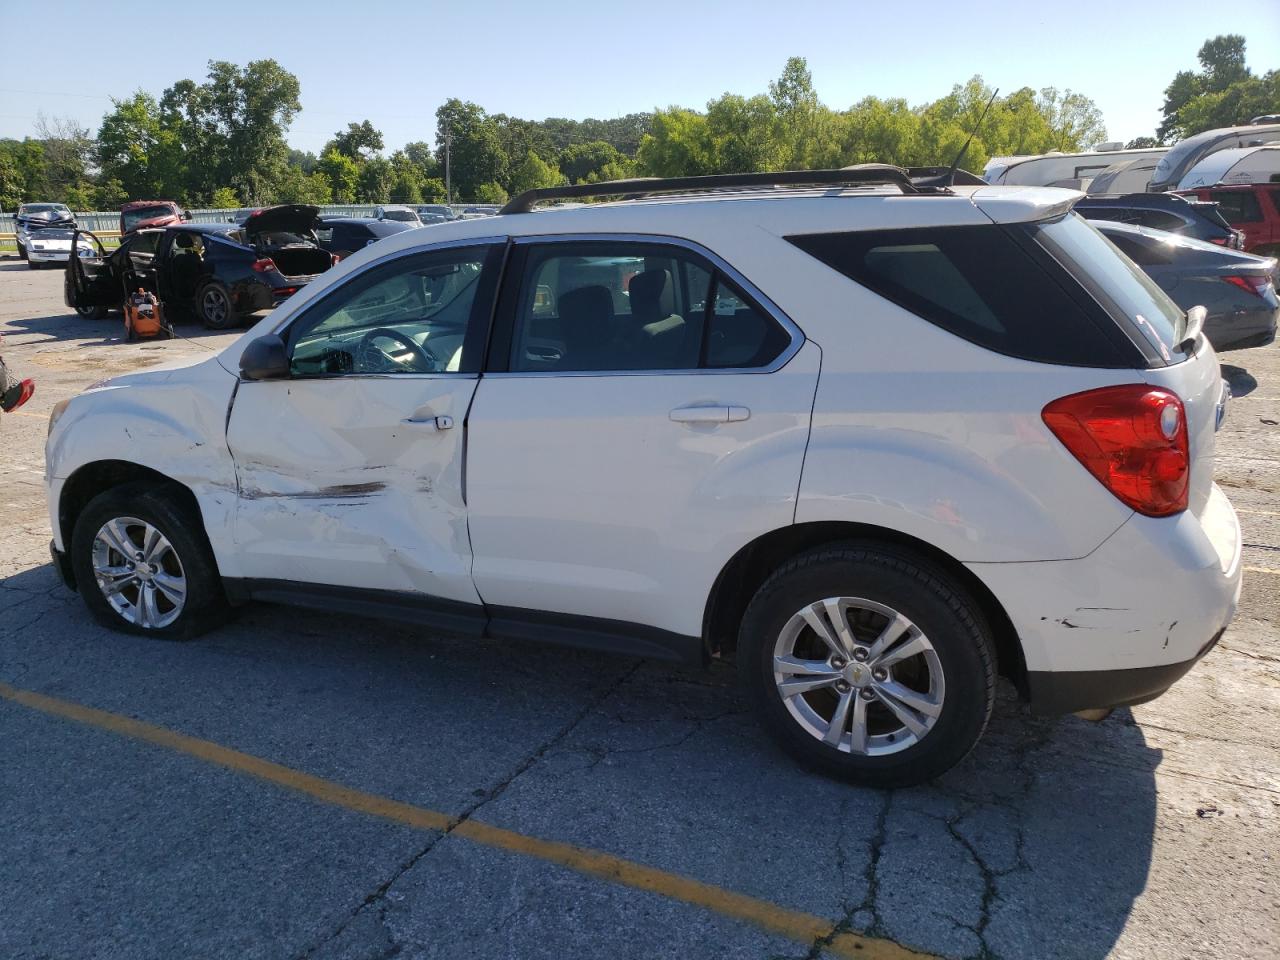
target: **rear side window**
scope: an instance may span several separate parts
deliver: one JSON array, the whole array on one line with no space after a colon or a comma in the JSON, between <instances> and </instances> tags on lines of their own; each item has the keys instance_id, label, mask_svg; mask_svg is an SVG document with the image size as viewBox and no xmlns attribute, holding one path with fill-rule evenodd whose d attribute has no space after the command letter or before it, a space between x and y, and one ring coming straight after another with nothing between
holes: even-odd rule
<instances>
[{"instance_id":1,"label":"rear side window","mask_svg":"<svg viewBox=\"0 0 1280 960\"><path fill-rule=\"evenodd\" d=\"M1166 265L1172 262L1172 250L1165 245L1123 234L1101 231L1114 245L1136 263L1142 266Z\"/></svg>"},{"instance_id":2,"label":"rear side window","mask_svg":"<svg viewBox=\"0 0 1280 960\"><path fill-rule=\"evenodd\" d=\"M1217 202L1221 213L1230 224L1262 221L1263 217L1257 197L1252 191L1243 191L1235 190L1216 192L1212 194L1213 200Z\"/></svg>"},{"instance_id":3,"label":"rear side window","mask_svg":"<svg viewBox=\"0 0 1280 960\"><path fill-rule=\"evenodd\" d=\"M1128 221L1143 226L1171 232L1182 230L1187 225L1183 219L1173 214L1162 211L1140 209L1135 211L1134 217Z\"/></svg>"},{"instance_id":4,"label":"rear side window","mask_svg":"<svg viewBox=\"0 0 1280 960\"><path fill-rule=\"evenodd\" d=\"M1172 361L1171 352L1182 337L1185 324L1183 313L1139 266L1125 258L1116 256L1116 248L1095 228L1074 213L1057 221L1034 224L1028 227L1037 244L1049 251L1114 319L1141 334L1166 364Z\"/></svg>"},{"instance_id":5,"label":"rear side window","mask_svg":"<svg viewBox=\"0 0 1280 960\"><path fill-rule=\"evenodd\" d=\"M1126 367L1143 364L1140 354L1099 308L1082 291L1068 292L1073 282L1053 262L1037 256L1015 232L993 225L871 231L792 236L789 241L839 272L928 321L967 340L1003 354L1046 363L1102 367Z\"/></svg>"}]
</instances>

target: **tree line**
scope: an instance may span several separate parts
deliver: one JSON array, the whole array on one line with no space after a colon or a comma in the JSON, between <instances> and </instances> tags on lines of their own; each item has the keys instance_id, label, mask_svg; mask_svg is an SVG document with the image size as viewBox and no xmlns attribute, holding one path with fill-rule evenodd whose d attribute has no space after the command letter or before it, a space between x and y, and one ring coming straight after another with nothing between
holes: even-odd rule
<instances>
[{"instance_id":1,"label":"tree line","mask_svg":"<svg viewBox=\"0 0 1280 960\"><path fill-rule=\"evenodd\" d=\"M475 103L450 98L437 109L432 142L417 140L387 154L382 133L367 119L348 123L317 153L290 149L285 133L302 108L299 79L272 59L241 65L211 60L204 81L180 80L157 97L143 91L113 102L95 135L68 120L38 118L35 138L0 140L0 208L10 210L24 200L62 201L75 209L112 209L133 198L175 199L189 206L234 207L284 202L333 203L438 202L446 197L446 153L454 200L497 203L528 188L644 176L673 176L842 166L871 161L913 166L950 164L975 128L964 166L980 171L990 156L1085 150L1107 138L1102 116L1091 99L1071 90L1021 88L996 98L980 128L977 123L994 91L977 75L933 101L912 106L903 98L867 97L841 110L821 102L804 58L792 57L767 90L749 96L725 93L698 110L676 106L604 120L552 118L537 121L490 113ZM1280 70L1254 76L1245 63L1245 38L1229 34L1208 40L1199 51L1200 70L1179 71L1165 92L1162 123L1154 135L1131 141L1130 146L1156 145L1280 109Z\"/></svg>"}]
</instances>

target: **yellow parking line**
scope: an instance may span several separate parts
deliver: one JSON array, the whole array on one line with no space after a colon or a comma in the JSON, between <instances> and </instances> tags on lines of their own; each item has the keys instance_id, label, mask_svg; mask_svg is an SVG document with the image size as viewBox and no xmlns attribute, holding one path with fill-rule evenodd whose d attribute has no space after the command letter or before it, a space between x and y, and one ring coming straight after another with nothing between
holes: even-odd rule
<instances>
[{"instance_id":1,"label":"yellow parking line","mask_svg":"<svg viewBox=\"0 0 1280 960\"><path fill-rule=\"evenodd\" d=\"M22 416L48 420L50 414L44 413L39 413L19 410L15 410L7 413L0 414L0 416Z\"/></svg>"},{"instance_id":2,"label":"yellow parking line","mask_svg":"<svg viewBox=\"0 0 1280 960\"><path fill-rule=\"evenodd\" d=\"M1267 574L1280 576L1280 569L1254 566L1245 566L1241 569L1245 571Z\"/></svg>"},{"instance_id":3,"label":"yellow parking line","mask_svg":"<svg viewBox=\"0 0 1280 960\"><path fill-rule=\"evenodd\" d=\"M1239 507L1237 506L1235 509L1237 513L1242 513L1252 515L1280 516L1280 512L1263 510L1257 510Z\"/></svg>"},{"instance_id":4,"label":"yellow parking line","mask_svg":"<svg viewBox=\"0 0 1280 960\"><path fill-rule=\"evenodd\" d=\"M528 856L611 882L678 900L758 927L808 946L832 934L831 921L592 849L536 838L473 820L460 821L448 814L361 791L226 747L134 719L0 683L0 698L52 715L160 746L299 792L326 803L425 830L446 831L486 846ZM835 935L825 950L839 956L869 960L929 960L928 955L917 953L887 940L844 932Z\"/></svg>"}]
</instances>

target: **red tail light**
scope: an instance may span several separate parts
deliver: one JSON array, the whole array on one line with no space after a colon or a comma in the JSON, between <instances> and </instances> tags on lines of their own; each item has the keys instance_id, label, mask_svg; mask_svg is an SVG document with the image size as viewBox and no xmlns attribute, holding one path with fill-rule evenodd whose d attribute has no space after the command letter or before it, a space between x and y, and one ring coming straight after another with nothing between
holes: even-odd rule
<instances>
[{"instance_id":1,"label":"red tail light","mask_svg":"<svg viewBox=\"0 0 1280 960\"><path fill-rule=\"evenodd\" d=\"M336 266L340 262L341 258L336 254L331 254L331 266Z\"/></svg>"},{"instance_id":2,"label":"red tail light","mask_svg":"<svg viewBox=\"0 0 1280 960\"><path fill-rule=\"evenodd\" d=\"M1063 397L1048 404L1042 412L1043 421L1085 468L1121 501L1140 513L1154 517L1169 516L1187 509L1190 462L1185 412L1182 402L1174 393L1161 388L1137 384L1108 387Z\"/></svg>"},{"instance_id":3,"label":"red tail light","mask_svg":"<svg viewBox=\"0 0 1280 960\"><path fill-rule=\"evenodd\" d=\"M253 262L251 266L254 271L261 273L276 269L274 261L270 258L262 258Z\"/></svg>"},{"instance_id":4,"label":"red tail light","mask_svg":"<svg viewBox=\"0 0 1280 960\"><path fill-rule=\"evenodd\" d=\"M1263 297L1266 288L1271 282L1268 277L1255 275L1234 275L1221 278L1226 282L1258 297Z\"/></svg>"}]
</instances>

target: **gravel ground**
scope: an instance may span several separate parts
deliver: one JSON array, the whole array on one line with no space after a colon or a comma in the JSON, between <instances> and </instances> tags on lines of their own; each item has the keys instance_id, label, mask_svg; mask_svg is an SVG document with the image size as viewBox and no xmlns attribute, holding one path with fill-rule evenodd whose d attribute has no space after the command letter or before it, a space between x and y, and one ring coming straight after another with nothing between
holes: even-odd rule
<instances>
[{"instance_id":1,"label":"gravel ground","mask_svg":"<svg viewBox=\"0 0 1280 960\"><path fill-rule=\"evenodd\" d=\"M201 641L179 645L122 637L98 629L49 566L42 451L49 408L101 377L219 348L235 337L182 326L177 341L125 344L118 317L94 323L65 313L58 271L37 271L0 259L0 324L6 360L39 382L35 400L0 426L0 684L134 718L364 792L445 813L450 826L432 830L335 804L148 741L0 700L0 956L8 958L567 958L895 956L896 944L944 957L1272 958L1280 954L1280 666L1276 622L1280 598L1280 346L1222 355L1236 395L1219 440L1219 480L1242 514L1247 568L1241 612L1220 645L1167 696L1099 722L1031 719L1006 690L983 744L956 770L931 786L889 793L850 788L801 771L777 752L744 711L726 667L695 671L556 650L424 636L407 627L256 605ZM459 824L484 825L597 851L709 885L700 903L677 886L616 883L510 843L488 845ZM818 919L834 938L804 939L724 907L717 889ZM852 949L840 933L865 935Z\"/></svg>"}]
</instances>

